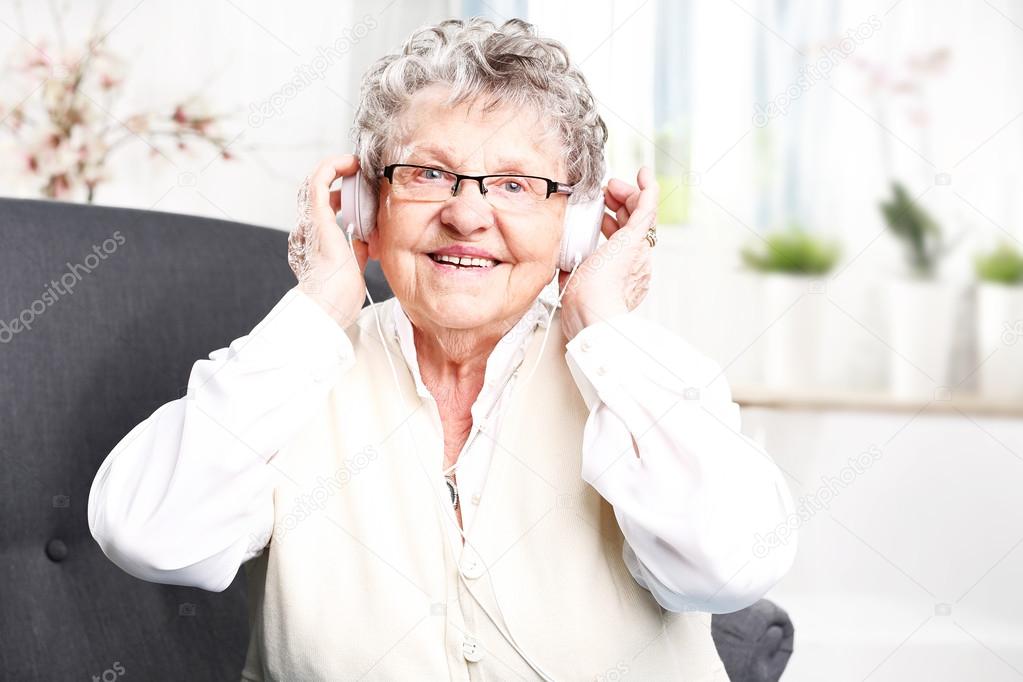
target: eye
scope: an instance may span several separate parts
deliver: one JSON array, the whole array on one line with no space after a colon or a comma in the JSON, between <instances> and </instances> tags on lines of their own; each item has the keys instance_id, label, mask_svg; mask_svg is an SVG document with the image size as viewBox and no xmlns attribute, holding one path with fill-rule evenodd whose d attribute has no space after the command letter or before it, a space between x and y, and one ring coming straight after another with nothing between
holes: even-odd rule
<instances>
[{"instance_id":1,"label":"eye","mask_svg":"<svg viewBox=\"0 0 1023 682\"><path fill-rule=\"evenodd\" d=\"M429 184L435 184L446 180L446 173L437 169L429 168L412 167L408 169L410 176L414 181Z\"/></svg>"},{"instance_id":2,"label":"eye","mask_svg":"<svg viewBox=\"0 0 1023 682\"><path fill-rule=\"evenodd\" d=\"M444 174L434 168L419 168L419 177L423 180L428 180L435 181L444 179Z\"/></svg>"},{"instance_id":3,"label":"eye","mask_svg":"<svg viewBox=\"0 0 1023 682\"><path fill-rule=\"evenodd\" d=\"M521 193L526 191L526 187L519 182L518 181L509 179L502 182L501 184L501 188L508 193L515 194Z\"/></svg>"}]
</instances>

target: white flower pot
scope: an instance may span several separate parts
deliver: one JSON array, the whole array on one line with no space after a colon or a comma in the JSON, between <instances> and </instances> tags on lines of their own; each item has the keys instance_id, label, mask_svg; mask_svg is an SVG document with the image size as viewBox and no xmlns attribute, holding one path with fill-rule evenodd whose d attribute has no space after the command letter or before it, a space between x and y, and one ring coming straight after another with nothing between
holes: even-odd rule
<instances>
[{"instance_id":1,"label":"white flower pot","mask_svg":"<svg viewBox=\"0 0 1023 682\"><path fill-rule=\"evenodd\" d=\"M823 359L823 307L826 302L824 290L826 278L782 273L764 273L762 277L762 315L760 325L763 330L763 356L764 382L771 388L805 389L821 386L821 363Z\"/></svg>"},{"instance_id":2,"label":"white flower pot","mask_svg":"<svg viewBox=\"0 0 1023 682\"><path fill-rule=\"evenodd\" d=\"M915 399L945 399L950 388L950 371L960 285L951 282L909 279L893 279L888 286L888 317L889 321L888 348L891 390L897 397Z\"/></svg>"},{"instance_id":3,"label":"white flower pot","mask_svg":"<svg viewBox=\"0 0 1023 682\"><path fill-rule=\"evenodd\" d=\"M977 285L977 354L980 365L977 371L980 393L986 397L1010 400L1023 400L1023 287L983 282Z\"/></svg>"}]
</instances>

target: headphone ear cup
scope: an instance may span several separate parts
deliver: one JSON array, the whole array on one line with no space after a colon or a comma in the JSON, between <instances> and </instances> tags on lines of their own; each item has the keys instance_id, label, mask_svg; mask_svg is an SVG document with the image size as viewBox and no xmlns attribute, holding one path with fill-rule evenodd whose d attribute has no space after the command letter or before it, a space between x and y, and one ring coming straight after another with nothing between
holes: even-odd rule
<instances>
[{"instance_id":1,"label":"headphone ear cup","mask_svg":"<svg viewBox=\"0 0 1023 682\"><path fill-rule=\"evenodd\" d=\"M356 174L343 177L341 187L341 209L336 217L336 221L342 230L346 231L349 224L354 224L353 238L366 242L370 233L375 229L376 197L372 190L363 179L361 168Z\"/></svg>"},{"instance_id":2,"label":"headphone ear cup","mask_svg":"<svg viewBox=\"0 0 1023 682\"><path fill-rule=\"evenodd\" d=\"M596 198L586 201L568 204L565 211L563 235L560 249L559 268L564 271L571 271L576 264L577 255L580 263L595 251L598 243L606 207L603 195L599 194Z\"/></svg>"}]
</instances>

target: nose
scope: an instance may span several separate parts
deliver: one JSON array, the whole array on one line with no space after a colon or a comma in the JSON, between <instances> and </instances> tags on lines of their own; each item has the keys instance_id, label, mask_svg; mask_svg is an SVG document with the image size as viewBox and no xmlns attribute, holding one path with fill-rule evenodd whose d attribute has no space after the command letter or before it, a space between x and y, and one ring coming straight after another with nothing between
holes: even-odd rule
<instances>
[{"instance_id":1,"label":"nose","mask_svg":"<svg viewBox=\"0 0 1023 682\"><path fill-rule=\"evenodd\" d=\"M452 197L445 202L440 215L442 223L452 229L466 235L470 234L478 229L487 229L495 226L493 208L483 195L483 189L480 182L472 180L461 180L458 184L457 188Z\"/></svg>"}]
</instances>

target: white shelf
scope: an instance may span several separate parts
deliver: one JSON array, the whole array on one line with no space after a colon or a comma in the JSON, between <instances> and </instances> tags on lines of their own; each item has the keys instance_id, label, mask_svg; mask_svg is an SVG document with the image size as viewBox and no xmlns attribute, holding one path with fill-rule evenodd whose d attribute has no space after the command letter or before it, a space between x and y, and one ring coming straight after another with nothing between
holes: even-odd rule
<instances>
[{"instance_id":1,"label":"white shelf","mask_svg":"<svg viewBox=\"0 0 1023 682\"><path fill-rule=\"evenodd\" d=\"M920 412L959 413L977 415L1023 418L1023 401L998 400L966 392L952 391L948 397L926 399L902 398L881 392L799 389L779 389L753 384L737 384L732 386L733 400L744 407L761 407L797 410L820 410L824 411L841 410L893 412Z\"/></svg>"}]
</instances>

